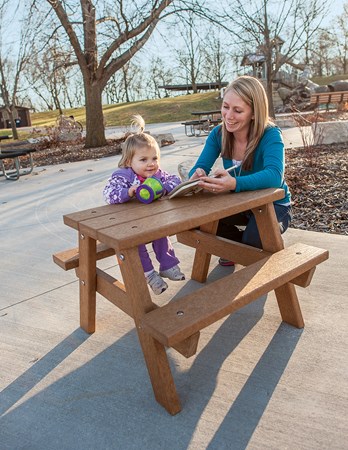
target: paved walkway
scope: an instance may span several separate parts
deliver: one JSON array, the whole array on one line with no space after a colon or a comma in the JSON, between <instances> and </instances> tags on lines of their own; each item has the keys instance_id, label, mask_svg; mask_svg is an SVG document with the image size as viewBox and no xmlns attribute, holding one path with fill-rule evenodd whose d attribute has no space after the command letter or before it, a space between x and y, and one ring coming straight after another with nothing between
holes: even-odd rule
<instances>
[{"instance_id":1,"label":"paved walkway","mask_svg":"<svg viewBox=\"0 0 348 450\"><path fill-rule=\"evenodd\" d=\"M0 178L0 256L1 260L0 277L0 450L125 449L177 450L186 449L345 449L348 432L348 361L347 292L348 240L345 236L290 230L285 235L286 244L299 241L330 249L330 259L318 267L310 287L306 289L297 288L306 325L302 331L282 323L273 293L203 331L197 355L188 360L169 349L173 374L183 406L181 414L171 417L155 402L132 320L100 297L97 306L97 332L89 336L78 327L78 285L74 273L61 271L52 261L51 254L76 245L76 233L62 223L62 214L103 204L101 190L118 161L117 157L37 168L33 174L12 182ZM187 138L180 123L148 126L154 133L172 132L177 143L162 149L162 167L168 170L176 170L178 163L198 155L206 137ZM173 295L182 295L198 284L189 280L173 284L157 301L165 302ZM173 241L183 269L189 277L193 251ZM213 257L209 282L232 269L218 267ZM299 136L295 130L284 130L284 140L294 146ZM103 261L103 266L117 276L118 270L114 257Z\"/></svg>"}]
</instances>

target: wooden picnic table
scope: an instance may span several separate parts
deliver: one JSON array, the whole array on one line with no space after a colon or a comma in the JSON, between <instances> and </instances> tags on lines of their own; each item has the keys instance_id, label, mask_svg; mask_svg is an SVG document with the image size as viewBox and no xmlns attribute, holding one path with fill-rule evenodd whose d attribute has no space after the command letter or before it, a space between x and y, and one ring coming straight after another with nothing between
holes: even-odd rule
<instances>
[{"instance_id":1,"label":"wooden picnic table","mask_svg":"<svg viewBox=\"0 0 348 450\"><path fill-rule=\"evenodd\" d=\"M269 292L275 290L282 320L300 329L304 324L294 284L304 287L309 285L316 265L328 258L328 251L298 243L285 250L274 211L273 201L283 198L284 190L272 188L258 191L216 195L206 192L170 200L166 197L147 205L134 200L124 204L102 206L65 215L64 223L78 231L79 248L55 254L54 261L66 270L75 267L80 281L80 325L87 333L95 332L96 310L96 292L100 293L117 307L133 318L140 342L156 399L170 414L179 413L181 407L165 349L170 346L187 358L196 353L200 330ZM179 242L194 248L191 279L202 283L202 287L195 291L163 306L154 303L146 282L138 251L138 245L148 243L165 236L176 235ZM251 209L255 215L263 246L263 250L215 236L219 219ZM214 282L206 284L211 254L234 260L245 267ZM118 280L97 267L97 260L113 254L117 256L123 280Z\"/></svg>"}]
</instances>

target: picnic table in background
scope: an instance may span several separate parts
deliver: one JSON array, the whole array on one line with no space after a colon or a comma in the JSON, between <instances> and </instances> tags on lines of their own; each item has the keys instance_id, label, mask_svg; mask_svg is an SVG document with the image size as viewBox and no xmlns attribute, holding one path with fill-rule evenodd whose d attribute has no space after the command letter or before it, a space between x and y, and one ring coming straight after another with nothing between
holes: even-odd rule
<instances>
[{"instance_id":1,"label":"picnic table in background","mask_svg":"<svg viewBox=\"0 0 348 450\"><path fill-rule=\"evenodd\" d=\"M0 176L4 176L5 179L14 181L19 179L20 176L27 175L33 171L34 165L32 153L36 151L36 140L33 139L29 140L14 142L7 144L2 144L1 141L9 139L12 139L12 135L0 136ZM29 167L23 168L21 162L21 157L24 157L28 162Z\"/></svg>"},{"instance_id":2,"label":"picnic table in background","mask_svg":"<svg viewBox=\"0 0 348 450\"><path fill-rule=\"evenodd\" d=\"M181 123L185 126L185 134L188 136L200 136L202 132L208 135L212 129L221 122L221 110L199 111L191 112L191 115L195 117L195 119Z\"/></svg>"}]
</instances>

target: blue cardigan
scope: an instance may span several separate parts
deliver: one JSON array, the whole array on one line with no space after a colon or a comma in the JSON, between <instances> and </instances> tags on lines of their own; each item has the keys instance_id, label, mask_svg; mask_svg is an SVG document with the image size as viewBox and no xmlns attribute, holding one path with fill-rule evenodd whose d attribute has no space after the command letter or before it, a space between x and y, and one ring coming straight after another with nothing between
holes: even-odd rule
<instances>
[{"instance_id":1,"label":"blue cardigan","mask_svg":"<svg viewBox=\"0 0 348 450\"><path fill-rule=\"evenodd\" d=\"M291 200L291 195L284 178L285 156L284 145L280 128L273 126L268 126L254 151L253 166L250 171L236 169L237 177L232 171L231 175L236 177L236 187L235 192L255 190L273 187L285 189L285 197L274 202L278 204L290 204ZM202 152L193 168L189 171L190 178L197 168L202 168L208 175L216 160L220 156L222 149L222 139L221 124L213 129L207 138L205 145ZM223 162L223 167L227 169L232 166L232 159L222 158Z\"/></svg>"}]
</instances>

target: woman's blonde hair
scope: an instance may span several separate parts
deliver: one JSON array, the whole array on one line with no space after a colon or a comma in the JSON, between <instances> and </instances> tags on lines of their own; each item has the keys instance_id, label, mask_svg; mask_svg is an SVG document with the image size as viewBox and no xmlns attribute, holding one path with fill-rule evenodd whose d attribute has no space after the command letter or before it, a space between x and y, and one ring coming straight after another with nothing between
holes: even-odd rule
<instances>
[{"instance_id":1,"label":"woman's blonde hair","mask_svg":"<svg viewBox=\"0 0 348 450\"><path fill-rule=\"evenodd\" d=\"M247 147L242 164L244 169L250 170L253 162L253 153L263 135L264 131L267 126L275 126L269 118L268 101L267 96L264 88L261 82L256 78L249 76L240 76L228 85L224 92L224 96L231 91L238 95L245 103L251 107L253 114L253 118L250 124ZM234 149L234 138L233 133L228 132L223 122L222 127L222 149L221 156L226 158L233 159Z\"/></svg>"},{"instance_id":2,"label":"woman's blonde hair","mask_svg":"<svg viewBox=\"0 0 348 450\"><path fill-rule=\"evenodd\" d=\"M138 149L143 147L154 148L156 151L159 163L160 155L160 151L159 146L155 138L148 134L144 132L145 126L145 122L141 115L134 115L131 125L136 131L127 133L127 137L125 141L122 145L122 155L117 167L123 168L131 166L131 162L133 158L135 153Z\"/></svg>"}]
</instances>

